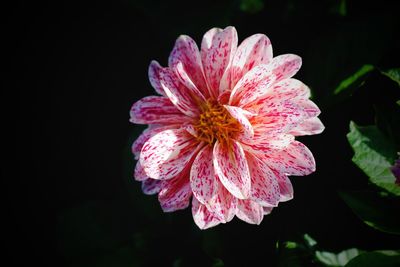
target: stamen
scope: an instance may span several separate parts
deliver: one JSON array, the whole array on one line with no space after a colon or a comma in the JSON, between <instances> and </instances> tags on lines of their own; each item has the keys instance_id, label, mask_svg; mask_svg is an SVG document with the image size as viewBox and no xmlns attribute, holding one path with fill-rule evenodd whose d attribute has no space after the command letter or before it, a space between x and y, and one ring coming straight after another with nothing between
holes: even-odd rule
<instances>
[{"instance_id":1,"label":"stamen","mask_svg":"<svg viewBox=\"0 0 400 267\"><path fill-rule=\"evenodd\" d=\"M228 144L231 138L235 138L237 134L241 131L241 125L230 114L223 106L216 102L208 101L201 106L202 112L198 118L197 122L194 126L197 132L197 139L205 142L211 145L215 143L218 139L219 143Z\"/></svg>"}]
</instances>

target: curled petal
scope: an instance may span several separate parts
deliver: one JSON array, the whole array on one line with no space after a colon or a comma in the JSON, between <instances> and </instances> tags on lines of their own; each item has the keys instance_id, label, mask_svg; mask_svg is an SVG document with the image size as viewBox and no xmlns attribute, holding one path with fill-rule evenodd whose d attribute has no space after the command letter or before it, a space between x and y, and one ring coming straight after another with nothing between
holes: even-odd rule
<instances>
[{"instance_id":1,"label":"curled petal","mask_svg":"<svg viewBox=\"0 0 400 267\"><path fill-rule=\"evenodd\" d=\"M306 146L301 143L297 141L293 141L290 145L283 149L279 150L270 151L270 153L265 153L264 155L266 162L270 167L272 169L285 174L290 175L300 176L307 175L315 171L315 161L313 156L310 150Z\"/></svg>"},{"instance_id":2,"label":"curled petal","mask_svg":"<svg viewBox=\"0 0 400 267\"><path fill-rule=\"evenodd\" d=\"M205 229L213 227L221 223L220 219L216 216L214 215L202 204L194 197L193 196L192 203L192 215L195 222L197 226L201 229Z\"/></svg>"},{"instance_id":3,"label":"curled petal","mask_svg":"<svg viewBox=\"0 0 400 267\"><path fill-rule=\"evenodd\" d=\"M163 126L156 126L152 125L145 129L142 133L133 143L131 148L132 152L134 155L136 160L138 160L142 148L145 142L151 137L156 134L165 130L179 128L179 125L175 125L171 124L173 125Z\"/></svg>"},{"instance_id":4,"label":"curled petal","mask_svg":"<svg viewBox=\"0 0 400 267\"><path fill-rule=\"evenodd\" d=\"M196 100L199 96L194 92L190 90L190 88L185 87L179 80L179 79L173 70L166 68L160 72L160 82L163 89L165 93L173 104L184 114L190 117L196 117L199 112L198 106Z\"/></svg>"},{"instance_id":5,"label":"curled petal","mask_svg":"<svg viewBox=\"0 0 400 267\"><path fill-rule=\"evenodd\" d=\"M267 215L271 213L273 208L271 207L263 207L263 215Z\"/></svg>"},{"instance_id":6,"label":"curled petal","mask_svg":"<svg viewBox=\"0 0 400 267\"><path fill-rule=\"evenodd\" d=\"M180 61L183 66L182 67L185 71L188 78L201 92L208 99L209 95L203 71L200 53L198 47L193 39L186 35L181 35L176 41L173 49L169 57L169 67L174 68Z\"/></svg>"},{"instance_id":7,"label":"curled petal","mask_svg":"<svg viewBox=\"0 0 400 267\"><path fill-rule=\"evenodd\" d=\"M238 121L242 127L242 132L243 138L247 139L251 139L254 135L254 131L252 126L250 122L246 116L250 113L238 107L224 105L225 109L230 113L230 115Z\"/></svg>"},{"instance_id":8,"label":"curled petal","mask_svg":"<svg viewBox=\"0 0 400 267\"><path fill-rule=\"evenodd\" d=\"M191 186L193 193L197 200L203 204L208 203L215 194L217 189L216 184L218 179L214 172L214 166L212 161L213 149L210 145L206 146L199 152L194 161L190 173L190 180Z\"/></svg>"},{"instance_id":9,"label":"curled petal","mask_svg":"<svg viewBox=\"0 0 400 267\"><path fill-rule=\"evenodd\" d=\"M184 209L188 207L190 202L190 197L192 196L192 192L189 181L188 176L189 175L188 171L181 172L181 174L174 178L166 181L162 181L163 183L163 187L159 193L158 198L161 206L164 212L172 212L178 210Z\"/></svg>"},{"instance_id":10,"label":"curled petal","mask_svg":"<svg viewBox=\"0 0 400 267\"><path fill-rule=\"evenodd\" d=\"M151 137L143 146L140 156L140 164L143 166L144 170L149 177L155 179L169 179L174 177L180 173L189 163L190 160L197 150L196 146L198 145L191 135L183 129L175 129L171 130L165 130Z\"/></svg>"},{"instance_id":11,"label":"curled petal","mask_svg":"<svg viewBox=\"0 0 400 267\"><path fill-rule=\"evenodd\" d=\"M134 176L136 181L144 181L148 179L149 179L149 177L145 172L142 166L139 161L137 161L134 172Z\"/></svg>"},{"instance_id":12,"label":"curled petal","mask_svg":"<svg viewBox=\"0 0 400 267\"><path fill-rule=\"evenodd\" d=\"M165 96L165 93L160 83L160 72L162 69L162 68L158 62L154 60L150 63L148 71L149 80L152 86L158 94Z\"/></svg>"},{"instance_id":13,"label":"curled petal","mask_svg":"<svg viewBox=\"0 0 400 267\"><path fill-rule=\"evenodd\" d=\"M240 79L249 71L254 67L263 64L268 64L272 59L272 48L271 43L267 36L263 34L255 34L245 39L239 46L234 56L231 68L231 80L229 86L232 89Z\"/></svg>"},{"instance_id":14,"label":"curled petal","mask_svg":"<svg viewBox=\"0 0 400 267\"><path fill-rule=\"evenodd\" d=\"M263 218L264 212L264 211L263 207L259 204L253 201L249 200L244 200L238 199L237 209L236 212L236 216L240 219L248 223L253 224L260 224Z\"/></svg>"},{"instance_id":15,"label":"curled petal","mask_svg":"<svg viewBox=\"0 0 400 267\"><path fill-rule=\"evenodd\" d=\"M288 201L292 199L293 199L293 187L291 182L287 176L286 174L279 173L278 171L274 171L275 175L276 175L279 186L280 197L279 201L282 202Z\"/></svg>"},{"instance_id":16,"label":"curled petal","mask_svg":"<svg viewBox=\"0 0 400 267\"><path fill-rule=\"evenodd\" d=\"M223 30L215 28L210 30L204 35L201 47L201 56L205 75L209 88L211 97L217 98L220 93L220 84L227 84L227 82L222 80L228 77L223 77L224 73L228 68L231 63L232 59L237 48L238 39L236 29L230 26Z\"/></svg>"},{"instance_id":17,"label":"curled petal","mask_svg":"<svg viewBox=\"0 0 400 267\"><path fill-rule=\"evenodd\" d=\"M188 118L177 109L171 102L168 98L160 96L149 96L143 98L135 103L133 105L130 111L130 122L137 124L172 124L181 123L189 120Z\"/></svg>"},{"instance_id":18,"label":"curled petal","mask_svg":"<svg viewBox=\"0 0 400 267\"><path fill-rule=\"evenodd\" d=\"M249 166L251 178L251 200L252 200L261 205L264 206L274 207L278 205L279 199L279 186L275 174L270 170L266 164L250 153L246 153L247 161Z\"/></svg>"},{"instance_id":19,"label":"curled petal","mask_svg":"<svg viewBox=\"0 0 400 267\"><path fill-rule=\"evenodd\" d=\"M149 179L142 181L142 190L144 194L149 195L153 195L159 193L162 187L162 181L149 178Z\"/></svg>"},{"instance_id":20,"label":"curled petal","mask_svg":"<svg viewBox=\"0 0 400 267\"><path fill-rule=\"evenodd\" d=\"M249 197L250 191L250 186L251 180L248 166L244 151L240 144L234 140L230 140L229 144L222 144L217 141L214 146L213 159L215 171L221 182L230 193L236 197L240 199L245 199Z\"/></svg>"},{"instance_id":21,"label":"curled petal","mask_svg":"<svg viewBox=\"0 0 400 267\"><path fill-rule=\"evenodd\" d=\"M177 62L175 66L174 64L173 70L174 69L176 74L179 79L180 82L185 86L187 91L191 93L192 99L194 99L196 103L198 103L206 101L206 99L200 91L192 81L190 77L188 76L187 72L184 68L184 66L182 62Z\"/></svg>"},{"instance_id":22,"label":"curled petal","mask_svg":"<svg viewBox=\"0 0 400 267\"><path fill-rule=\"evenodd\" d=\"M315 117L303 121L300 125L298 125L292 129L289 133L295 136L312 135L316 134L320 134L325 128L319 118Z\"/></svg>"}]
</instances>

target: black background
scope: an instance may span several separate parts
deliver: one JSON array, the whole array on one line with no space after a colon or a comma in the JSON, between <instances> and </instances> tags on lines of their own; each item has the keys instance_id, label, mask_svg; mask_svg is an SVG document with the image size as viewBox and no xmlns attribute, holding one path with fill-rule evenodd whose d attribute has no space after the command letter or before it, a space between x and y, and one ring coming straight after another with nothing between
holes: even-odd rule
<instances>
[{"instance_id":1,"label":"black background","mask_svg":"<svg viewBox=\"0 0 400 267\"><path fill-rule=\"evenodd\" d=\"M277 265L276 242L298 238L303 232L315 237L323 248L333 251L354 247L370 250L395 248L400 243L398 238L373 230L360 221L337 195L337 191L366 187L367 179L351 162L352 152L345 137L350 119L362 124L372 124L374 120L374 106L389 107L399 96L399 90L393 82L376 72L372 73L365 84L352 97L339 102L333 101L331 95L336 86L364 64L373 64L381 68L399 67L399 3L393 2L347 1L347 13L343 17L338 10L340 1L265 1L263 10L244 11L240 7L241 1L143 1L121 0L106 2L59 2L15 1L13 6L3 6L3 74L2 105L3 133L9 134L3 139L2 187L5 198L2 218L7 223L3 228L5 261L10 260L9 266L35 265L44 266L210 266L219 258L228 266L273 266ZM147 77L148 65L153 58L165 66L175 40L181 34L189 34L199 43L202 36L209 28L235 25L241 40L254 33L264 33L271 39L275 54L294 53L303 57L303 66L296 77L311 87L315 102L322 107L321 118L327 128L323 134L301 139L313 152L317 162L317 172L307 177L293 177L295 199L281 205L258 226L249 225L236 219L232 222L206 231L199 230L192 221L190 209L163 215L155 197L142 195L139 183L133 180L134 160L130 153L130 145L144 127L128 123L130 106L140 98L153 93Z\"/></svg>"}]
</instances>

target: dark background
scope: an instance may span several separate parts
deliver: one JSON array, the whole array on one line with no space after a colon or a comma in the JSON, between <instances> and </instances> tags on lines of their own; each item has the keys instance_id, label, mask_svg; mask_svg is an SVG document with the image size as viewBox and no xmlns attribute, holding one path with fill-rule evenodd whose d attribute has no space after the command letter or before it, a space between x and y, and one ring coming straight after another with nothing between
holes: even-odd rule
<instances>
[{"instance_id":1,"label":"dark background","mask_svg":"<svg viewBox=\"0 0 400 267\"><path fill-rule=\"evenodd\" d=\"M314 237L325 250L336 251L356 247L367 250L397 248L399 238L373 230L356 217L338 196L337 191L367 187L367 177L351 163L352 152L345 136L351 119L362 125L374 123L374 107L390 108L400 94L397 85L375 70L363 85L348 99L335 99L331 94L339 83L365 64L372 64L381 68L399 67L399 1L299 1L179 1L121 0L105 2L60 2L14 1L13 6L3 6L3 73L2 105L3 133L9 134L3 139L2 184L4 200L2 236L6 261L10 260L9 266L150 266L209 266L223 262L225 266L277 266L276 241L295 240L306 232ZM154 93L147 79L147 69L151 60L156 58L164 67L175 40L181 34L188 34L200 44L201 37L209 28L236 26L240 41L254 33L264 33L271 39L275 55L294 52L303 58L303 66L296 77L310 86L315 101L322 109L321 119L327 127L323 134L301 139L313 152L317 162L317 171L308 177L292 177L295 191L295 200L282 204L257 227L234 219L231 223L203 231L199 230L192 220L190 209L169 214L163 214L155 196L146 196L141 193L140 184L133 179L134 160L130 152L130 145L144 127L128 123L130 106L140 98Z\"/></svg>"}]
</instances>

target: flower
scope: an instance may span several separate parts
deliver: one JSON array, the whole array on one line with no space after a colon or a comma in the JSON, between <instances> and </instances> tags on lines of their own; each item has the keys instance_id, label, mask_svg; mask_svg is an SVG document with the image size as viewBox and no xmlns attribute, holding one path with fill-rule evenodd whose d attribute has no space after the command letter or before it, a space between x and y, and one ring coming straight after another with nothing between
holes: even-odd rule
<instances>
[{"instance_id":1,"label":"flower","mask_svg":"<svg viewBox=\"0 0 400 267\"><path fill-rule=\"evenodd\" d=\"M159 201L165 213L187 208L192 203L192 212L195 223L202 229L231 221L235 215L240 219L251 224L260 224L264 215L269 214L279 202L293 199L293 187L287 175L303 176L315 171L315 162L312 154L306 146L295 140L295 136L309 135L321 133L325 127L317 117L320 113L319 109L310 99L310 89L300 81L291 78L301 67L301 57L291 54L273 57L271 43L267 36L260 34L251 35L238 46L237 32L233 26L223 29L213 28L203 36L200 52L194 40L184 34L178 38L168 60L168 67L162 67L154 60L149 67L149 81L159 96L148 96L136 102L130 110L131 123L150 125L133 144L132 150L138 162L135 168L135 179L142 182L142 189L145 194L158 194Z\"/></svg>"}]
</instances>

